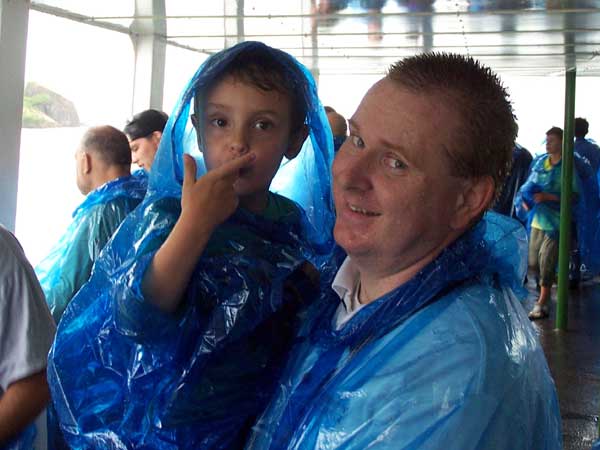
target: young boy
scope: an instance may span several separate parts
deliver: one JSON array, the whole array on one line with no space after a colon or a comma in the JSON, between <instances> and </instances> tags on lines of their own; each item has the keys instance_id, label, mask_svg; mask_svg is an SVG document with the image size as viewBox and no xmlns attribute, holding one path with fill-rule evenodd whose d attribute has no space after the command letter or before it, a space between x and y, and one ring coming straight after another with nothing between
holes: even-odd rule
<instances>
[{"instance_id":1,"label":"young boy","mask_svg":"<svg viewBox=\"0 0 600 450\"><path fill-rule=\"evenodd\" d=\"M140 207L125 221L108 250L97 263L91 281L82 289L65 316L49 359L49 380L64 435L71 448L107 447L118 448L242 448L250 428L272 392L296 330L297 316L314 296L316 266L323 274L331 256L333 218L329 188L329 167L332 155L331 139L311 76L289 55L259 43L246 42L209 58L190 82L165 129L149 181L148 195ZM189 155L187 126L192 102L195 110L192 120L207 173L197 178L195 160ZM284 191L296 193L301 205L268 190L274 177L283 172L286 178L274 180ZM284 156L298 162L278 169ZM311 184L292 185L305 179ZM308 133L311 139L301 147Z\"/></svg>"}]
</instances>

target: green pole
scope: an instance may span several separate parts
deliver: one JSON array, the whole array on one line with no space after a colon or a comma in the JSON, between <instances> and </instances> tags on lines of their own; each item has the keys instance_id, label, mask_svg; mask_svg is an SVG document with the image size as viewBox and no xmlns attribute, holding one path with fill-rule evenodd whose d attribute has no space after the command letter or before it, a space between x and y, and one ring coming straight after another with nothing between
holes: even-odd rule
<instances>
[{"instance_id":1,"label":"green pole","mask_svg":"<svg viewBox=\"0 0 600 450\"><path fill-rule=\"evenodd\" d=\"M564 126L562 149L561 199L560 206L559 264L557 309L556 318L556 329L566 331L567 327L569 271L569 259L571 216L572 183L573 173L573 147L576 70L572 69L566 72Z\"/></svg>"}]
</instances>

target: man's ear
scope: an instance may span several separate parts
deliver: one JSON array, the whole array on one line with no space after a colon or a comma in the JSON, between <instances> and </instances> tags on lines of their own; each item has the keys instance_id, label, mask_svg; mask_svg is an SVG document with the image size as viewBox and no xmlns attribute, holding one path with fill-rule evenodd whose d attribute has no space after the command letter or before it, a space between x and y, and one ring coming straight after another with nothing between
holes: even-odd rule
<instances>
[{"instance_id":1,"label":"man's ear","mask_svg":"<svg viewBox=\"0 0 600 450\"><path fill-rule=\"evenodd\" d=\"M455 213L450 225L454 230L460 230L468 227L472 221L483 214L490 204L493 199L495 191L495 185L491 176L484 176L479 178L469 179L464 181L464 186L457 200Z\"/></svg>"},{"instance_id":2,"label":"man's ear","mask_svg":"<svg viewBox=\"0 0 600 450\"><path fill-rule=\"evenodd\" d=\"M88 174L91 172L93 163L93 159L90 153L84 151L81 153L82 163L82 170L84 174Z\"/></svg>"},{"instance_id":3,"label":"man's ear","mask_svg":"<svg viewBox=\"0 0 600 450\"><path fill-rule=\"evenodd\" d=\"M289 143L288 148L284 154L285 157L290 160L296 157L299 153L301 149L303 144L307 137L309 132L309 128L305 123L301 127L291 134Z\"/></svg>"}]
</instances>

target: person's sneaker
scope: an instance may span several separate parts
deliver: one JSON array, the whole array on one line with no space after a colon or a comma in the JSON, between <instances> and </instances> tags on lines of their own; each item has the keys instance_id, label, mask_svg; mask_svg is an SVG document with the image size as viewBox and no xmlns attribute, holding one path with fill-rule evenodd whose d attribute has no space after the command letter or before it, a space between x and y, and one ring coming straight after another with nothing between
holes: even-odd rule
<instances>
[{"instance_id":1,"label":"person's sneaker","mask_svg":"<svg viewBox=\"0 0 600 450\"><path fill-rule=\"evenodd\" d=\"M539 304L540 303L535 303L533 309L529 312L528 316L530 320L534 320L546 318L550 315L549 314L548 306Z\"/></svg>"}]
</instances>

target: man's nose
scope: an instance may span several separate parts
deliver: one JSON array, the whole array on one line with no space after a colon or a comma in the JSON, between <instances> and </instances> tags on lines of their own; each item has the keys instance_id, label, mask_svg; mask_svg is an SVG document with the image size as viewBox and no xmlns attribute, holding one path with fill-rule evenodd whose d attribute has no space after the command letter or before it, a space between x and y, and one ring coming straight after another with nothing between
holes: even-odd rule
<instances>
[{"instance_id":1,"label":"man's nose","mask_svg":"<svg viewBox=\"0 0 600 450\"><path fill-rule=\"evenodd\" d=\"M372 187L372 180L374 164L373 157L365 153L361 153L350 156L339 155L335 158L342 158L334 162L334 168L333 175L344 189L349 189L365 191Z\"/></svg>"}]
</instances>

